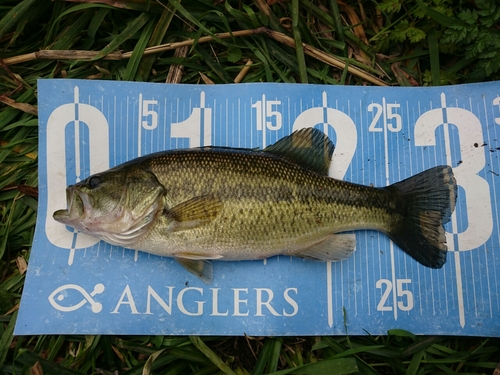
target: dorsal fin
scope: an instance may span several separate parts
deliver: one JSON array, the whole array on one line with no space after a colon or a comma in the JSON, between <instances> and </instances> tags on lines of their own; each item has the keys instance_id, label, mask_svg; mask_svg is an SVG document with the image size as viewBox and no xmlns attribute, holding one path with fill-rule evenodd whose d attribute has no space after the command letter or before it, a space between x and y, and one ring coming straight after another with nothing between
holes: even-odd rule
<instances>
[{"instance_id":1,"label":"dorsal fin","mask_svg":"<svg viewBox=\"0 0 500 375\"><path fill-rule=\"evenodd\" d=\"M322 175L328 175L331 160L334 150L334 146L330 139L320 130L313 128L304 128L293 133L281 139L274 144L265 148L264 151L281 156L299 165Z\"/></svg>"}]
</instances>

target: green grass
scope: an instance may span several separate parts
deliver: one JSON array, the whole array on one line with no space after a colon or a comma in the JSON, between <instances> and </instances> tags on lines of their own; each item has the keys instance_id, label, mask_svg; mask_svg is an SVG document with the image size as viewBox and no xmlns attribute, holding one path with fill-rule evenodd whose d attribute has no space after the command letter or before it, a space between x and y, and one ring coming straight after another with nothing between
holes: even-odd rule
<instances>
[{"instance_id":1,"label":"green grass","mask_svg":"<svg viewBox=\"0 0 500 375\"><path fill-rule=\"evenodd\" d=\"M133 0L112 2L120 7L109 6L105 0L98 4L39 0L1 1L0 8L0 108L0 373L11 374L289 374L492 374L500 361L500 339L418 336L398 329L384 336L263 338L259 337L67 336L12 337L13 329L24 281L25 264L29 259L37 208L37 102L36 79L41 78L71 78L165 82L171 65L183 65L181 83L204 83L202 77L217 84L232 82L248 62L251 66L241 82L283 82L364 85L428 85L476 82L500 79L500 7L492 0L470 2L445 0L388 0L351 2L291 0L270 5L262 0L249 1L175 0L160 2ZM181 44L187 46L183 53L174 53ZM166 44L159 52L153 47Z\"/></svg>"}]
</instances>

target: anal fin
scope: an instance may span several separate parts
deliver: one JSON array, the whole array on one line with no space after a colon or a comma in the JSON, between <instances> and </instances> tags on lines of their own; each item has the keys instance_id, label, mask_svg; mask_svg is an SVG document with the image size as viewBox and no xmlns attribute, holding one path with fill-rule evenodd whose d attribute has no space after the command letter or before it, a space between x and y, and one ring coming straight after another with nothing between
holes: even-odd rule
<instances>
[{"instance_id":1,"label":"anal fin","mask_svg":"<svg viewBox=\"0 0 500 375\"><path fill-rule=\"evenodd\" d=\"M294 255L302 258L330 262L338 261L349 258L355 250L356 240L355 234L333 234L328 236L322 241Z\"/></svg>"}]
</instances>

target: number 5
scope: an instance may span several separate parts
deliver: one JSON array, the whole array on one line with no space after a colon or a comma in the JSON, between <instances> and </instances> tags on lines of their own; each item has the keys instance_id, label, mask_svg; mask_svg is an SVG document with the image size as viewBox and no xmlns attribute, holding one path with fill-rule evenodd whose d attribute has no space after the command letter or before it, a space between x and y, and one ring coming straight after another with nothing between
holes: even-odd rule
<instances>
[{"instance_id":1,"label":"number 5","mask_svg":"<svg viewBox=\"0 0 500 375\"><path fill-rule=\"evenodd\" d=\"M387 120L394 119L395 119L395 125L392 123L388 122L387 126L389 131L394 132L399 132L402 128L402 119L400 114L393 112L396 108L400 108L400 104L386 104L387 112Z\"/></svg>"},{"instance_id":2,"label":"number 5","mask_svg":"<svg viewBox=\"0 0 500 375\"><path fill-rule=\"evenodd\" d=\"M412 292L409 290L402 289L405 284L410 284L412 280L408 279L398 279L397 282L397 296L400 297L405 297L407 303L405 304L404 305L404 301L398 301L398 308L403 311L408 311L412 310L414 305L413 296Z\"/></svg>"}]
</instances>

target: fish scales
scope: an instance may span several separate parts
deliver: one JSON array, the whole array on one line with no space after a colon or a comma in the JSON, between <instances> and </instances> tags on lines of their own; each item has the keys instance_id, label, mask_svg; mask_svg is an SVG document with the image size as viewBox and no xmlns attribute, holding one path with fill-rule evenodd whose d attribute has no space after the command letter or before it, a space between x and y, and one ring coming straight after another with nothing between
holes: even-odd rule
<instances>
[{"instance_id":1,"label":"fish scales","mask_svg":"<svg viewBox=\"0 0 500 375\"><path fill-rule=\"evenodd\" d=\"M448 166L438 166L387 187L376 188L329 178L328 172L334 148L328 137L318 130L310 128L297 131L260 151L214 147L167 151L141 157L90 177L67 188L67 209L55 211L53 219L113 244L164 256L172 256L184 267L207 283L212 282L212 267L207 260L233 260L260 259L282 254L323 261L338 261L349 257L355 249L355 235L341 232L360 229L375 229L386 234L407 253L426 267L439 268L445 263L447 250L444 224L448 222L455 207L457 187L452 168Z\"/></svg>"},{"instance_id":2,"label":"fish scales","mask_svg":"<svg viewBox=\"0 0 500 375\"><path fill-rule=\"evenodd\" d=\"M260 258L290 252L300 247L313 245L318 234L337 232L359 228L382 229L394 212L390 205L391 199L389 192L333 179L319 175L277 156L263 152L244 152L227 149L189 150L174 154L168 153L153 158L136 167L151 170L169 193L169 206L173 207L194 197L213 194L225 203L217 218L209 224L184 233L169 234L171 246L165 246L163 228L168 224L160 223L154 227L154 232L138 246L164 255L168 252L194 252L198 254L211 254L215 251L226 259L255 259L255 253Z\"/></svg>"}]
</instances>

